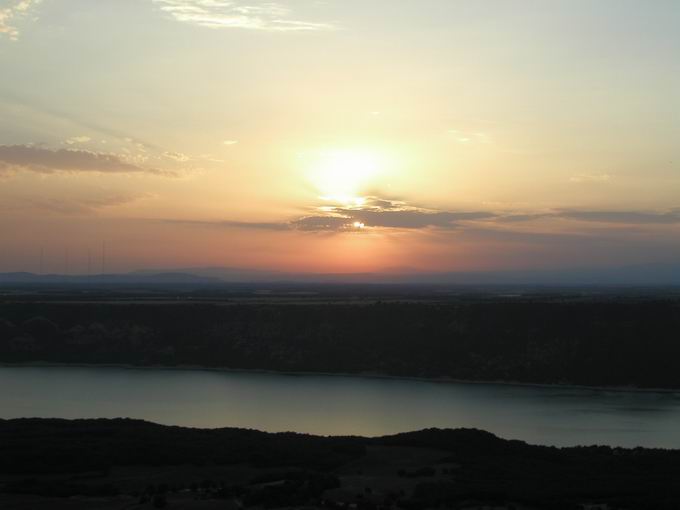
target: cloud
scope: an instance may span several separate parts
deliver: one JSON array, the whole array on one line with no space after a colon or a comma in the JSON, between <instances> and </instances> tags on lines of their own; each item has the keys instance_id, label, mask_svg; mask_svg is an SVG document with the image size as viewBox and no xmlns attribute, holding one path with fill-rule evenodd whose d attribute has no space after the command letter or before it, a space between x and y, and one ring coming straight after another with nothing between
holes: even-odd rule
<instances>
[{"instance_id":1,"label":"cloud","mask_svg":"<svg viewBox=\"0 0 680 510\"><path fill-rule=\"evenodd\" d=\"M66 140L65 141L64 143L68 145L82 144L91 141L91 138L83 135L84 136L78 136L72 137Z\"/></svg>"},{"instance_id":2,"label":"cloud","mask_svg":"<svg viewBox=\"0 0 680 510\"><path fill-rule=\"evenodd\" d=\"M487 144L491 143L491 140L487 134L482 132L473 132L463 131L455 129L449 129L446 133L449 138L455 142L461 144L469 144L478 143Z\"/></svg>"},{"instance_id":3,"label":"cloud","mask_svg":"<svg viewBox=\"0 0 680 510\"><path fill-rule=\"evenodd\" d=\"M231 220L217 220L213 221L209 220L170 219L155 220L164 223L180 225L205 227L218 228L237 228L263 230L285 231L291 228L289 224L284 222L251 222Z\"/></svg>"},{"instance_id":4,"label":"cloud","mask_svg":"<svg viewBox=\"0 0 680 510\"><path fill-rule=\"evenodd\" d=\"M53 213L64 214L85 214L92 213L104 208L124 205L151 196L147 194L113 194L97 196L77 197L17 197L9 199L3 197L2 210L8 211L17 210L22 211L28 209L46 211Z\"/></svg>"},{"instance_id":5,"label":"cloud","mask_svg":"<svg viewBox=\"0 0 680 510\"><path fill-rule=\"evenodd\" d=\"M386 200L378 197L368 197L362 205L354 207L324 207L322 215L311 215L293 221L292 225L297 229L309 231L317 230L336 231L351 230L367 228L417 229L432 228L451 229L458 228L460 222L492 219L496 217L496 213L484 211L443 211L410 206L401 201Z\"/></svg>"},{"instance_id":6,"label":"cloud","mask_svg":"<svg viewBox=\"0 0 680 510\"><path fill-rule=\"evenodd\" d=\"M459 228L459 221L486 219L495 217L494 213L474 212L432 212L417 210L377 210L355 209L337 209L333 211L337 216L320 215L303 217L291 223L300 230L354 230L356 222L362 224L362 228L422 229L431 227L446 229Z\"/></svg>"},{"instance_id":7,"label":"cloud","mask_svg":"<svg viewBox=\"0 0 680 510\"><path fill-rule=\"evenodd\" d=\"M545 218L549 218L555 216L554 213L512 213L499 216L498 221L502 223L511 223L528 222L537 220Z\"/></svg>"},{"instance_id":8,"label":"cloud","mask_svg":"<svg viewBox=\"0 0 680 510\"><path fill-rule=\"evenodd\" d=\"M297 219L290 223L294 229L305 231L333 231L337 232L341 231L354 230L353 224L354 222L351 218L339 216L320 216L309 216Z\"/></svg>"},{"instance_id":9,"label":"cloud","mask_svg":"<svg viewBox=\"0 0 680 510\"><path fill-rule=\"evenodd\" d=\"M573 183L603 183L611 181L611 176L608 174L578 174L573 176L569 180Z\"/></svg>"},{"instance_id":10,"label":"cloud","mask_svg":"<svg viewBox=\"0 0 680 510\"><path fill-rule=\"evenodd\" d=\"M456 228L461 221L481 220L494 218L495 214L487 212L453 212L445 211L435 212L417 209L399 210L365 210L346 210L345 212L352 220L364 223L368 227L376 227L410 229L417 229L430 227L445 228Z\"/></svg>"},{"instance_id":11,"label":"cloud","mask_svg":"<svg viewBox=\"0 0 680 510\"><path fill-rule=\"evenodd\" d=\"M3 100L40 114L50 116L57 120L68 122L88 131L93 131L119 141L132 144L137 147L159 151L165 150L148 141L111 127L98 124L88 119L79 117L68 111L63 111L55 108L50 104L46 104L36 97L25 97L13 90L5 89L2 92Z\"/></svg>"},{"instance_id":12,"label":"cloud","mask_svg":"<svg viewBox=\"0 0 680 510\"><path fill-rule=\"evenodd\" d=\"M159 8L179 21L210 28L237 28L268 31L316 31L330 30L334 27L329 24L299 20L292 17L291 9L279 3L251 0L247 2L240 0L152 0Z\"/></svg>"},{"instance_id":13,"label":"cloud","mask_svg":"<svg viewBox=\"0 0 680 510\"><path fill-rule=\"evenodd\" d=\"M528 222L541 219L565 219L586 222L593 222L609 224L643 225L656 224L664 225L680 223L680 209L675 209L660 212L656 211L622 210L579 210L563 209L550 212L500 215L497 220L502 223L523 222Z\"/></svg>"},{"instance_id":14,"label":"cloud","mask_svg":"<svg viewBox=\"0 0 680 510\"><path fill-rule=\"evenodd\" d=\"M143 167L129 162L116 154L70 149L62 149L54 150L27 145L0 145L0 174L22 169L40 173L73 172L128 173L142 173L163 176L176 176L174 172L159 169Z\"/></svg>"},{"instance_id":15,"label":"cloud","mask_svg":"<svg viewBox=\"0 0 680 510\"><path fill-rule=\"evenodd\" d=\"M583 227L581 232L542 233L509 228L511 224L528 223L539 220L553 221L570 220L586 223L602 223L608 226L608 231L614 230L614 225L626 225L626 231L630 232L633 225L669 225L680 224L680 208L663 212L619 211L559 210L520 213L516 213L488 210L456 211L442 210L412 206L405 202L372 196L366 197L361 205L353 206L336 205L316 207L314 213L287 221L275 222L254 222L227 220L210 221L198 220L158 220L169 223L218 228L236 228L281 231L326 232L333 233L390 230L414 231L428 229L443 232L493 232L495 237L519 240L541 239L583 236L590 238L599 236L596 226ZM554 228L543 225L543 230Z\"/></svg>"},{"instance_id":16,"label":"cloud","mask_svg":"<svg viewBox=\"0 0 680 510\"><path fill-rule=\"evenodd\" d=\"M626 211L594 211L572 210L564 210L556 213L556 216L571 219L589 222L611 223L620 224L673 224L680 223L680 210L675 209L670 211L664 212Z\"/></svg>"},{"instance_id":17,"label":"cloud","mask_svg":"<svg viewBox=\"0 0 680 510\"><path fill-rule=\"evenodd\" d=\"M189 160L190 158L185 154L178 152L171 151L167 151L163 153L163 156L169 159L180 162L185 162Z\"/></svg>"},{"instance_id":18,"label":"cloud","mask_svg":"<svg viewBox=\"0 0 680 510\"><path fill-rule=\"evenodd\" d=\"M495 211L446 211L414 207L401 202L391 201L372 197L364 205L356 207L324 207L321 214L310 215L291 221L291 226L296 229L306 231L349 231L367 229L400 229L404 230L433 228L443 230L459 230L470 229L471 222L482 223L486 225L529 222L544 219L550 220L563 219L610 224L643 225L667 225L680 224L680 208L664 212L564 210L530 213L506 213ZM361 228L356 227L357 222L361 224Z\"/></svg>"},{"instance_id":19,"label":"cloud","mask_svg":"<svg viewBox=\"0 0 680 510\"><path fill-rule=\"evenodd\" d=\"M10 1L8 6L4 7L0 7L0 36L4 35L13 41L17 41L20 34L19 30L16 26L16 23L27 16L35 6L36 6L43 0L16 0L14 1Z\"/></svg>"},{"instance_id":20,"label":"cloud","mask_svg":"<svg viewBox=\"0 0 680 510\"><path fill-rule=\"evenodd\" d=\"M239 142L236 140L224 140L223 143L223 145L230 146L237 144Z\"/></svg>"},{"instance_id":21,"label":"cloud","mask_svg":"<svg viewBox=\"0 0 680 510\"><path fill-rule=\"evenodd\" d=\"M307 231L332 231L337 232L355 230L351 221L346 218L333 216L311 216L294 220L290 222L255 222L231 220L202 220L180 219L163 219L155 220L163 223L195 227L200 227L224 229L247 229L277 231L290 231L294 230Z\"/></svg>"}]
</instances>

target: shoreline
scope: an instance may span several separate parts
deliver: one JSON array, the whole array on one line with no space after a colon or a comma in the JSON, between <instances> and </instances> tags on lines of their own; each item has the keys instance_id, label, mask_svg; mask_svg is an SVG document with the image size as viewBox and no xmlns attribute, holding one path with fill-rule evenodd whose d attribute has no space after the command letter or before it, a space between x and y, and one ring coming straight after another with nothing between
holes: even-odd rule
<instances>
[{"instance_id":1,"label":"shoreline","mask_svg":"<svg viewBox=\"0 0 680 510\"><path fill-rule=\"evenodd\" d=\"M680 394L680 388L643 388L632 386L595 386L572 384L548 383L535 383L499 380L477 380L459 379L448 377L434 377L402 376L365 372L327 372L305 371L292 371L265 369L249 369L226 367L209 367L198 365L140 365L121 363L79 363L34 361L12 363L0 362L0 368L71 368L115 368L133 370L165 370L188 371L201 371L235 373L248 373L305 377L306 376L343 377L413 381L443 384L504 386L552 389L569 389L586 391L633 393Z\"/></svg>"}]
</instances>

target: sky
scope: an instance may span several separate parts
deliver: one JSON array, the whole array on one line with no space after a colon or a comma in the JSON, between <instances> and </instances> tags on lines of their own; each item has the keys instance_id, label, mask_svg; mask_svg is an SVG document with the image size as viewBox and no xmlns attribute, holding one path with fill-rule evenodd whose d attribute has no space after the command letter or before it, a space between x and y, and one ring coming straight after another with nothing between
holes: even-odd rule
<instances>
[{"instance_id":1,"label":"sky","mask_svg":"<svg viewBox=\"0 0 680 510\"><path fill-rule=\"evenodd\" d=\"M674 0L361 0L115 0L0 0L0 271L83 273L94 266L113 273L149 268L233 267L316 273L535 270L673 263L680 261L680 4Z\"/></svg>"}]
</instances>

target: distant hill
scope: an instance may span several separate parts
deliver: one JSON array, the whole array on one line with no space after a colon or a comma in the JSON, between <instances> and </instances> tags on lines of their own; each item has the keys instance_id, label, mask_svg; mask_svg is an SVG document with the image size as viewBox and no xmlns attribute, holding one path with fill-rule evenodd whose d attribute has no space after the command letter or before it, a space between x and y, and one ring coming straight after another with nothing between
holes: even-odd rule
<instances>
[{"instance_id":1,"label":"distant hill","mask_svg":"<svg viewBox=\"0 0 680 510\"><path fill-rule=\"evenodd\" d=\"M207 284L234 283L328 283L332 284L481 285L537 285L560 286L608 285L619 286L671 286L680 285L680 264L646 264L604 268L579 268L548 270L524 270L445 272L422 272L407 268L382 272L346 273L308 273L228 267L200 267L142 270L120 274L72 275L50 274L37 274L25 272L0 273L0 284Z\"/></svg>"},{"instance_id":2,"label":"distant hill","mask_svg":"<svg viewBox=\"0 0 680 510\"><path fill-rule=\"evenodd\" d=\"M110 284L114 285L119 284L215 284L220 283L219 279L213 277L201 276L179 272L150 273L146 274L135 273L119 274L72 275L50 274L37 274L25 272L16 272L12 273L0 273L0 284Z\"/></svg>"},{"instance_id":3,"label":"distant hill","mask_svg":"<svg viewBox=\"0 0 680 510\"><path fill-rule=\"evenodd\" d=\"M491 285L680 285L680 264L648 264L615 267L611 268L577 268L553 270L515 270L493 271L443 272L422 272L408 268L378 272L354 273L308 273L256 270L244 268L222 267L198 267L173 269L169 271L214 278L227 282L238 283L277 282L322 283L408 284ZM136 274L155 274L157 270L138 271Z\"/></svg>"}]
</instances>

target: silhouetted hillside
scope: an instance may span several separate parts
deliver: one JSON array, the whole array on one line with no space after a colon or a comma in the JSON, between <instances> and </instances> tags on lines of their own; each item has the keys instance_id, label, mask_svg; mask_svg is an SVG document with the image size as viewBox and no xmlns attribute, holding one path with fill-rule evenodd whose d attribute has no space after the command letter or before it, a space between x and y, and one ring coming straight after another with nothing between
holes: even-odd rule
<instances>
[{"instance_id":1,"label":"silhouetted hillside","mask_svg":"<svg viewBox=\"0 0 680 510\"><path fill-rule=\"evenodd\" d=\"M451 430L432 429L372 439L319 437L297 434L274 434L238 429L204 430L162 426L135 420L57 420L23 419L0 421L0 495L37 494L51 498L81 495L104 497L129 494L143 503L161 494L170 504L187 493L200 500L228 500L247 507L309 506L339 508L351 503L371 510L386 506L409 509L470 507L474 504L523 505L529 508L573 509L588 502L608 503L611 508L640 509L671 509L680 506L680 451L595 447L562 449L530 445L517 441L505 441L483 431L467 429ZM207 472L221 479L204 479Z\"/></svg>"}]
</instances>

